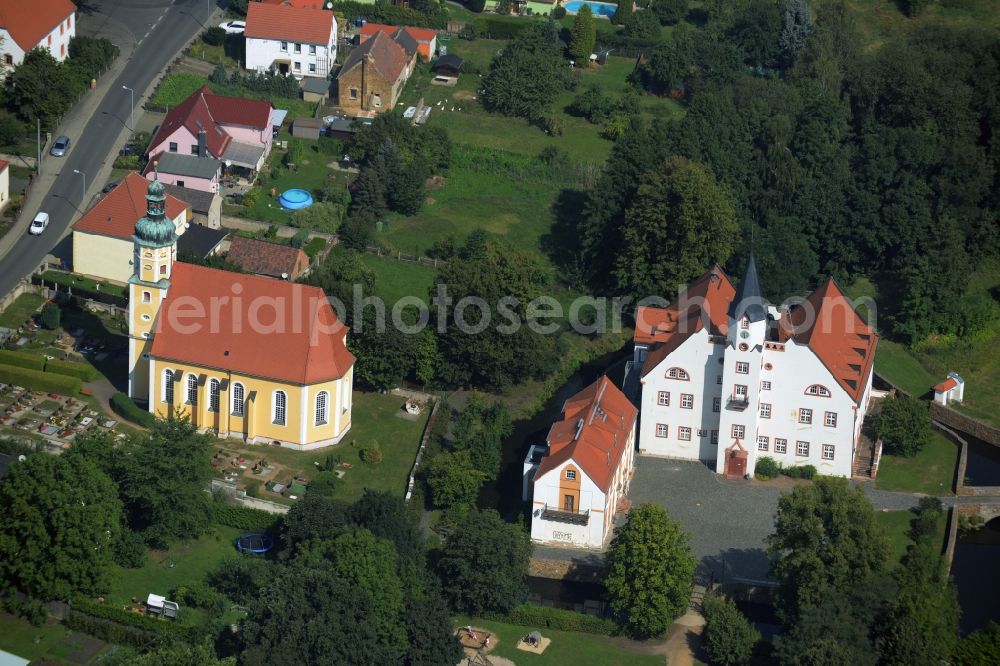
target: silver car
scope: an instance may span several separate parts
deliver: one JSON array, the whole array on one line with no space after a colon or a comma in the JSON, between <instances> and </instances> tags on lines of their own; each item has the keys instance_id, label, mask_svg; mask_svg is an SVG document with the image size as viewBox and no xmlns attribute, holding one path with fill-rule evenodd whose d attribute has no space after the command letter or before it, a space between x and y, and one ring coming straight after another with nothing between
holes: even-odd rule
<instances>
[{"instance_id":1,"label":"silver car","mask_svg":"<svg viewBox=\"0 0 1000 666\"><path fill-rule=\"evenodd\" d=\"M50 155L58 157L64 156L68 150L70 145L70 138L64 135L60 135L54 142L50 150Z\"/></svg>"}]
</instances>

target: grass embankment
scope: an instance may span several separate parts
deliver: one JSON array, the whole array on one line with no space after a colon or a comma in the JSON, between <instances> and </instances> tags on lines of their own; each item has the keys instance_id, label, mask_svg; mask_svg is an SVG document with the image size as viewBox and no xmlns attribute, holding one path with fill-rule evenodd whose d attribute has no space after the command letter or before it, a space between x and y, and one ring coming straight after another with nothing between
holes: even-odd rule
<instances>
[{"instance_id":1,"label":"grass embankment","mask_svg":"<svg viewBox=\"0 0 1000 666\"><path fill-rule=\"evenodd\" d=\"M958 447L942 435L935 431L931 440L917 455L911 458L883 454L878 470L875 485L879 490L920 493L931 495L951 495L958 455Z\"/></svg>"},{"instance_id":2,"label":"grass embankment","mask_svg":"<svg viewBox=\"0 0 1000 666\"><path fill-rule=\"evenodd\" d=\"M0 327L16 329L22 326L42 305L46 300L38 295L30 293L23 293L0 314Z\"/></svg>"}]
</instances>

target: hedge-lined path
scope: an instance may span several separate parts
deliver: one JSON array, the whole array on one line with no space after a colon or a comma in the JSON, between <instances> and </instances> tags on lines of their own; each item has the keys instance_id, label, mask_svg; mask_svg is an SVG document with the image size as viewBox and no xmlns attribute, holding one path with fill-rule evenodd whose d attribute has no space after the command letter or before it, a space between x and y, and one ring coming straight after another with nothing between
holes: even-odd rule
<instances>
[{"instance_id":1,"label":"hedge-lined path","mask_svg":"<svg viewBox=\"0 0 1000 666\"><path fill-rule=\"evenodd\" d=\"M112 397L117 391L113 385L104 376L100 376L92 382L87 382L82 386L90 392L92 396L99 404L104 413L113 419L125 423L135 429L145 431L148 429L127 419L113 410L110 402Z\"/></svg>"}]
</instances>

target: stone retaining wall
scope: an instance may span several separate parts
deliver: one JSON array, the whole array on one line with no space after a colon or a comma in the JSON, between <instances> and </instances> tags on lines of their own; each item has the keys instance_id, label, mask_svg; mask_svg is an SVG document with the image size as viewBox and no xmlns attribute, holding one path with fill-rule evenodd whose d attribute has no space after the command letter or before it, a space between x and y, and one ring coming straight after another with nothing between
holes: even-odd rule
<instances>
[{"instance_id":1,"label":"stone retaining wall","mask_svg":"<svg viewBox=\"0 0 1000 666\"><path fill-rule=\"evenodd\" d=\"M930 411L932 418L994 446L1000 447L1000 429L948 407L939 404L935 402L930 402Z\"/></svg>"}]
</instances>

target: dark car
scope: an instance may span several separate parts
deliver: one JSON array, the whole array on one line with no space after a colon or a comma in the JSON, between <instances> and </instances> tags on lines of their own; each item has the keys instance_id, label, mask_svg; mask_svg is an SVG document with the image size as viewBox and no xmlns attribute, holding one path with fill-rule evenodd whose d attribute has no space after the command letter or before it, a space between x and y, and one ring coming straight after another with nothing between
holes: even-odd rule
<instances>
[{"instance_id":1,"label":"dark car","mask_svg":"<svg viewBox=\"0 0 1000 666\"><path fill-rule=\"evenodd\" d=\"M107 183L102 190L101 189L102 194L107 194L111 192L115 187L117 187L120 182L121 181L115 180Z\"/></svg>"},{"instance_id":2,"label":"dark car","mask_svg":"<svg viewBox=\"0 0 1000 666\"><path fill-rule=\"evenodd\" d=\"M50 149L50 155L59 157L64 156L68 150L70 145L70 141L69 137L62 135L57 138Z\"/></svg>"}]
</instances>

